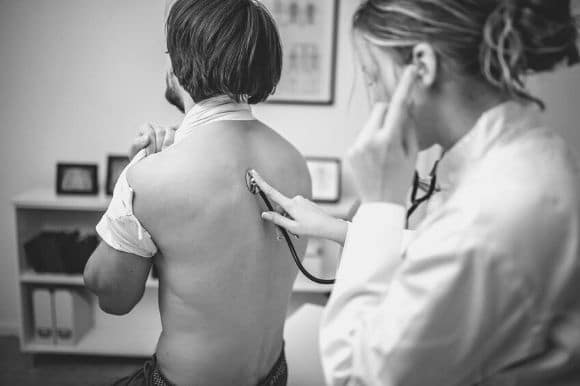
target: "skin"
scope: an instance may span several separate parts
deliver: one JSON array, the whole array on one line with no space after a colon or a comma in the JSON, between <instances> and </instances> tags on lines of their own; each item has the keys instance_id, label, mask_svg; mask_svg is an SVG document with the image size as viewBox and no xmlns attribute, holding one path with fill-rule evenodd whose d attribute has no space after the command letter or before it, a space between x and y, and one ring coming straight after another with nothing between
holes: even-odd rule
<instances>
[{"instance_id":1,"label":"skin","mask_svg":"<svg viewBox=\"0 0 580 386\"><path fill-rule=\"evenodd\" d=\"M260 214L264 207L255 195L249 194L245 182L246 169L258 168L286 194L309 197L311 189L309 174L304 159L296 149L271 129L258 121L223 121L200 127L180 142L146 158L128 170L128 182L135 192L134 213L151 234L161 252L152 259L159 271L159 304L163 329L158 344L156 353L161 371L172 383L192 385L254 385L270 371L282 350L282 336L287 306L297 271L285 243L277 240L275 227L261 220ZM101 244L101 251L92 256L85 277L88 285L97 293L101 306L106 312L127 313L140 299L151 261L133 256L121 256L109 247ZM156 148L165 141L156 135L143 134L135 140ZM174 90L182 99L186 112L194 103L180 87ZM303 256L307 239L293 240L299 256Z\"/></svg>"}]
</instances>

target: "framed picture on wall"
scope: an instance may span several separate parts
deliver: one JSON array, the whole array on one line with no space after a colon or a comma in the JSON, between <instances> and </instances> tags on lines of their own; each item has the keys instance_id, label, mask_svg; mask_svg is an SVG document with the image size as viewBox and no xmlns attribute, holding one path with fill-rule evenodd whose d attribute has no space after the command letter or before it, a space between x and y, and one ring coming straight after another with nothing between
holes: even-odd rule
<instances>
[{"instance_id":1,"label":"framed picture on wall","mask_svg":"<svg viewBox=\"0 0 580 386\"><path fill-rule=\"evenodd\" d=\"M91 195L96 195L98 192L98 165L94 164L80 164L58 163L57 167L56 188L57 194Z\"/></svg>"},{"instance_id":2,"label":"framed picture on wall","mask_svg":"<svg viewBox=\"0 0 580 386\"><path fill-rule=\"evenodd\" d=\"M337 158L317 157L306 157L306 162L311 176L312 184L312 197L313 201L321 203L335 203L341 200L341 160Z\"/></svg>"},{"instance_id":3,"label":"framed picture on wall","mask_svg":"<svg viewBox=\"0 0 580 386\"><path fill-rule=\"evenodd\" d=\"M271 103L302 104L315 104L330 105L334 103L337 30L338 8L338 0L262 0L263 4L269 9L276 21L281 36L283 51L283 69L281 79L275 93L267 100Z\"/></svg>"},{"instance_id":4,"label":"framed picture on wall","mask_svg":"<svg viewBox=\"0 0 580 386\"><path fill-rule=\"evenodd\" d=\"M116 183L118 178L121 173L129 163L130 161L127 156L119 155L108 155L107 168L106 191L106 195L112 195Z\"/></svg>"}]
</instances>

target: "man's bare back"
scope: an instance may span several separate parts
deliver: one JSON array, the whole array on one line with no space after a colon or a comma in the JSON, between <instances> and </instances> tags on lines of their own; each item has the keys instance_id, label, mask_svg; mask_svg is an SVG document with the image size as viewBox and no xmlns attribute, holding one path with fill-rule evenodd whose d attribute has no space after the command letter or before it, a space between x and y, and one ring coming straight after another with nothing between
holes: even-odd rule
<instances>
[{"instance_id":1,"label":"man's bare back","mask_svg":"<svg viewBox=\"0 0 580 386\"><path fill-rule=\"evenodd\" d=\"M287 141L258 121L223 121L200 127L181 141L161 153L153 155L136 164L128 173L128 181L135 191L134 210L136 215L151 234L160 251L154 260L160 274L159 301L163 330L157 348L158 363L163 374L173 383L192 385L255 385L266 375L280 355L286 309L297 271L285 242L277 240L275 228L261 220L260 214L264 209L255 196L249 193L245 183L245 171L250 168L260 169L261 174L289 196L310 196L310 180L304 159ZM299 256L304 254L307 240L294 240Z\"/></svg>"}]
</instances>

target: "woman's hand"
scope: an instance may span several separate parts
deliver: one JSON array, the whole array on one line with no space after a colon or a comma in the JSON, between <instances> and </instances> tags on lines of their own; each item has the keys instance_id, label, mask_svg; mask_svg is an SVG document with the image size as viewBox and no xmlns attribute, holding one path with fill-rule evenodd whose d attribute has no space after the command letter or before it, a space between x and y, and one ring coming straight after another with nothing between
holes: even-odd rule
<instances>
[{"instance_id":1,"label":"woman's hand","mask_svg":"<svg viewBox=\"0 0 580 386\"><path fill-rule=\"evenodd\" d=\"M143 125L139 130L129 149L129 158L131 159L140 151L146 147L149 155L159 152L172 145L174 142L176 127L166 127L168 128L149 123Z\"/></svg>"},{"instance_id":2,"label":"woman's hand","mask_svg":"<svg viewBox=\"0 0 580 386\"><path fill-rule=\"evenodd\" d=\"M408 99L417 78L417 67L412 65L404 69L402 77L389 105L385 103L376 103L370 118L347 155L347 159L352 167L355 180L359 193L363 202L389 202L405 206L406 197L414 175L418 151L418 146L415 129L410 123L408 117Z\"/></svg>"},{"instance_id":3,"label":"woman's hand","mask_svg":"<svg viewBox=\"0 0 580 386\"><path fill-rule=\"evenodd\" d=\"M288 198L267 183L256 171L252 170L251 174L260 190L275 204L281 207L289 216L288 218L277 212L266 212L262 213L262 218L275 224L283 228L296 235L322 238L334 241L342 245L344 244L348 227L348 222L333 217L329 215L318 206L309 200L301 196L297 196L293 198Z\"/></svg>"}]
</instances>

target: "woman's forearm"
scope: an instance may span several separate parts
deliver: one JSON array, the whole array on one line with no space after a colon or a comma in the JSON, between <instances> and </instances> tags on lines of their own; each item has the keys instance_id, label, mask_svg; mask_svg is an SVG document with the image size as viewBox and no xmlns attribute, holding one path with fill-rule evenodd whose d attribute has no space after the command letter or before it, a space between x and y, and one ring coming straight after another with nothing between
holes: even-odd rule
<instances>
[{"instance_id":1,"label":"woman's forearm","mask_svg":"<svg viewBox=\"0 0 580 386\"><path fill-rule=\"evenodd\" d=\"M335 242L343 246L345 242L347 233L348 232L349 222L341 219L333 219L332 223L330 223L328 228L327 233L324 238Z\"/></svg>"}]
</instances>

